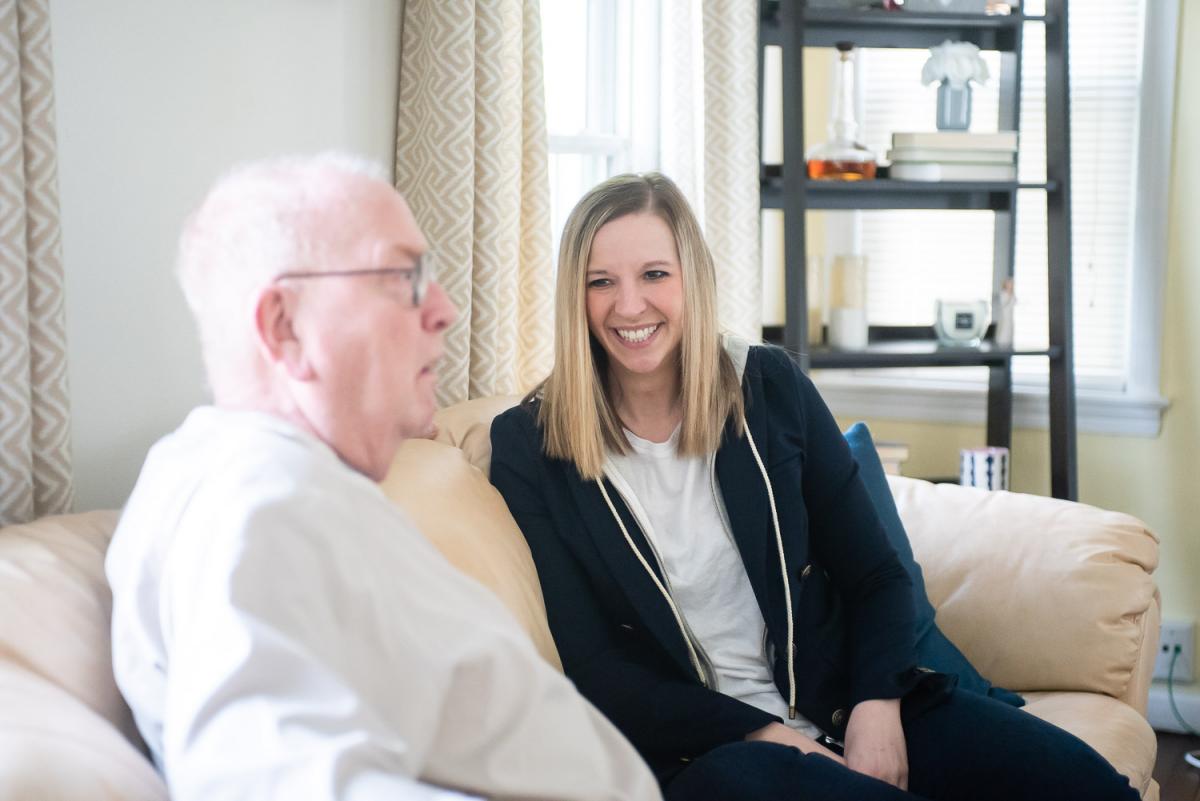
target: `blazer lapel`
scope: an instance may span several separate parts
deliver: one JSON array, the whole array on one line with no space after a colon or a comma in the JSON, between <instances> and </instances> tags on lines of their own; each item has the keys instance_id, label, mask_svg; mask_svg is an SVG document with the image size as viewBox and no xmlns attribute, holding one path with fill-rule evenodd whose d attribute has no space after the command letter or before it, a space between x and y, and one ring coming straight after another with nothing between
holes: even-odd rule
<instances>
[{"instance_id":1,"label":"blazer lapel","mask_svg":"<svg viewBox=\"0 0 1200 801\"><path fill-rule=\"evenodd\" d=\"M629 546L595 482L585 481L572 474L568 482L586 529L614 578L638 613L645 627L688 675L696 676L683 635L666 601ZM662 577L652 551L621 497L611 483L605 483L608 494L623 521L632 540L661 581Z\"/></svg>"}]
</instances>

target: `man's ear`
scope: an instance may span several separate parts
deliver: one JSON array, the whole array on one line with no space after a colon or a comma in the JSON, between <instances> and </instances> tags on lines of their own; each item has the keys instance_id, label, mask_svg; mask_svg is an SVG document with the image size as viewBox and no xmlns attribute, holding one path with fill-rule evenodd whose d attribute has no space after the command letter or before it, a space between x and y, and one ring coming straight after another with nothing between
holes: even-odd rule
<instances>
[{"instance_id":1,"label":"man's ear","mask_svg":"<svg viewBox=\"0 0 1200 801\"><path fill-rule=\"evenodd\" d=\"M316 375L306 355L303 343L297 333L294 318L298 303L296 295L280 287L272 285L265 288L258 297L255 310L255 319L260 348L267 362L274 367L282 367L290 378L303 381L311 380Z\"/></svg>"}]
</instances>

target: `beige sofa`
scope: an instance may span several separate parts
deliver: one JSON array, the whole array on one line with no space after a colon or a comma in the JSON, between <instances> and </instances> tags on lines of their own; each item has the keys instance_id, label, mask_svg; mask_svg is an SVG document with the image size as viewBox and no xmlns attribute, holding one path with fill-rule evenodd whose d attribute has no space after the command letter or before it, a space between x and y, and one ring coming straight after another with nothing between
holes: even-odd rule
<instances>
[{"instance_id":1,"label":"beige sofa","mask_svg":"<svg viewBox=\"0 0 1200 801\"><path fill-rule=\"evenodd\" d=\"M1158 799L1158 787L1151 779L1156 740L1144 717L1159 622L1159 598L1150 574L1157 560L1157 539L1135 518L1082 505L1017 494L991 493L894 477L891 486L921 564L940 625L987 677L1026 696L1028 711L1072 731L1097 748L1150 799ZM102 511L44 519L0 530L0 801L137 801L166 798L165 787L142 752L130 715L113 684L108 636L110 601L101 562L118 514ZM509 399L488 399L460 405L439 414L439 441L406 442L383 487L404 506L452 562L494 590L524 626L546 659L558 664L529 552L501 500L486 481L489 421Z\"/></svg>"}]
</instances>

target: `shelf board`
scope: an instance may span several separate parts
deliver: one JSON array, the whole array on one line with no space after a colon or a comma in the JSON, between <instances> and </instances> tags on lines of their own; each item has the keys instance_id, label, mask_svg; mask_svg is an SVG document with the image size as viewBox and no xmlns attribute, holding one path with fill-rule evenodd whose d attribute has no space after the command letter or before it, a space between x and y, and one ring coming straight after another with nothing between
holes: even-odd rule
<instances>
[{"instance_id":1,"label":"shelf board","mask_svg":"<svg viewBox=\"0 0 1200 801\"><path fill-rule=\"evenodd\" d=\"M833 47L837 41L852 41L858 47L923 49L934 46L948 39L973 43L985 50L1014 51L1017 45L1021 25L1026 19L1021 14L993 15L891 11L867 9L804 8L801 12L805 46Z\"/></svg>"},{"instance_id":2,"label":"shelf board","mask_svg":"<svg viewBox=\"0 0 1200 801\"><path fill-rule=\"evenodd\" d=\"M1015 356L1031 356L1055 359L1061 354L1061 348L1025 349L1001 348L988 341L977 347L942 346L937 341L930 326L879 327L873 326L870 331L870 343L866 349L852 351L835 349L824 345L810 344L807 349L810 367L814 369L991 366L1003 365ZM765 341L781 344L783 330L779 327L764 327L763 336Z\"/></svg>"},{"instance_id":3,"label":"shelf board","mask_svg":"<svg viewBox=\"0 0 1200 801\"><path fill-rule=\"evenodd\" d=\"M998 348L986 342L977 347L949 347L940 345L935 341L913 340L870 343L864 350L849 351L833 349L826 346L810 346L809 352L810 364L813 369L835 369L904 367L995 366L1006 364L1013 356L1034 356L1053 357L1053 351L1049 349L1035 350L1016 350L1009 348Z\"/></svg>"},{"instance_id":4,"label":"shelf board","mask_svg":"<svg viewBox=\"0 0 1200 801\"><path fill-rule=\"evenodd\" d=\"M933 182L877 179L866 181L805 181L805 207L811 209L834 210L872 209L923 209L960 210L964 209L1006 211L1012 209L1014 193L1021 189L1053 191L1055 183L982 182L952 181ZM768 209L782 209L784 205L783 181L778 178L767 178L761 182L761 206Z\"/></svg>"}]
</instances>

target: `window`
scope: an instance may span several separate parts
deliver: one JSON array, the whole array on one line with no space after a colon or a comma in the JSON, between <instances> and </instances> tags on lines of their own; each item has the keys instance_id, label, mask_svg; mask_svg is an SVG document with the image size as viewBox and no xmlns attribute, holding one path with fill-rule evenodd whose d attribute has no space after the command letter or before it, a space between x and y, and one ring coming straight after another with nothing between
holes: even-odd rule
<instances>
[{"instance_id":1,"label":"window","mask_svg":"<svg viewBox=\"0 0 1200 801\"><path fill-rule=\"evenodd\" d=\"M1096 0L1075 8L1070 20L1072 231L1076 376L1081 429L1156 434L1163 401L1158 398L1157 339L1160 311L1147 297L1157 294L1165 259L1165 231L1158 232L1158 248L1143 249L1154 221L1139 209L1152 193L1159 218L1165 217L1166 162L1169 157L1169 122L1164 137L1161 118L1170 118L1174 28L1173 4L1131 0ZM993 214L987 211L886 211L826 214L825 247L830 252L863 252L870 258L868 315L874 325L924 325L932 319L933 299L991 298ZM946 419L947 407L917 400L933 391L953 398L954 421L982 420L985 368L959 370L865 371L821 374L818 380L835 410L846 414ZM922 87L918 79L927 51L865 50L860 53L861 140L876 153L886 153L892 131L930 129L936 101L933 87ZM1035 189L1018 192L1015 253L1016 345L1040 348L1047 340L1045 194ZM1025 23L1022 71L1020 181L1035 183L1045 180L1044 23ZM1045 425L1045 359L1014 359L1017 425ZM974 91L972 130L997 129L1000 53L984 52L993 80ZM911 416L879 402L879 392L862 393L864 384L908 392ZM961 405L967 391L979 396L975 407ZM1125 401L1125 413L1113 416L1113 402ZM1161 49L1170 52L1170 66L1162 65ZM1026 3L1027 15L1042 11Z\"/></svg>"},{"instance_id":2,"label":"window","mask_svg":"<svg viewBox=\"0 0 1200 801\"><path fill-rule=\"evenodd\" d=\"M585 192L606 178L623 172L649 170L658 167L658 105L659 5L657 0L556 0L541 3L542 33L549 150L551 217L555 255L567 214Z\"/></svg>"}]
</instances>

